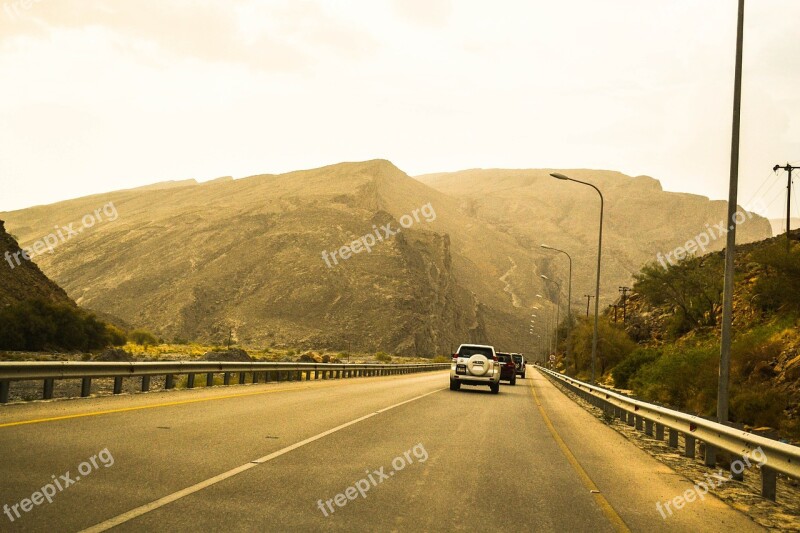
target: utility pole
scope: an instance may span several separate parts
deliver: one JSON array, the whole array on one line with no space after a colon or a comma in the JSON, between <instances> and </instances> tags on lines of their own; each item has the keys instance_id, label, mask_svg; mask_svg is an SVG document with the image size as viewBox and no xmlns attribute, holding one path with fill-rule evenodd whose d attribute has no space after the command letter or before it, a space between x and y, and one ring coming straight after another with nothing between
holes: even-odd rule
<instances>
[{"instance_id":1,"label":"utility pole","mask_svg":"<svg viewBox=\"0 0 800 533\"><path fill-rule=\"evenodd\" d=\"M622 305L623 315L622 319L624 324L626 321L626 306L627 294L630 289L631 288L627 287L622 286L624 287L619 287L619 292L623 293L622 294ZM616 319L615 317L615 321L616 323Z\"/></svg>"},{"instance_id":2,"label":"utility pole","mask_svg":"<svg viewBox=\"0 0 800 533\"><path fill-rule=\"evenodd\" d=\"M594 295L591 295L587 294L583 296L587 298L587 304L586 315L587 319L589 317L589 313L590 303L591 298L594 298Z\"/></svg>"},{"instance_id":3,"label":"utility pole","mask_svg":"<svg viewBox=\"0 0 800 533\"><path fill-rule=\"evenodd\" d=\"M723 304L717 406L717 422L724 424L729 424L729 385L734 285L734 265L736 241L736 217L737 209L740 131L742 72L743 33L744 27L744 0L738 0L736 56L735 61L733 105L728 209L727 214L728 232L726 237L724 283L723 288Z\"/></svg>"},{"instance_id":4,"label":"utility pole","mask_svg":"<svg viewBox=\"0 0 800 533\"><path fill-rule=\"evenodd\" d=\"M787 204L786 227L786 240L787 254L790 250L790 237L789 233L790 229L790 222L791 212L790 207L791 199L792 171L796 169L800 169L800 166L793 166L788 163L784 166L776 165L772 169L777 173L778 168L788 171L787 190Z\"/></svg>"},{"instance_id":5,"label":"utility pole","mask_svg":"<svg viewBox=\"0 0 800 533\"><path fill-rule=\"evenodd\" d=\"M617 311L620 306L616 304L611 304L608 306L614 309L614 323L617 323Z\"/></svg>"}]
</instances>

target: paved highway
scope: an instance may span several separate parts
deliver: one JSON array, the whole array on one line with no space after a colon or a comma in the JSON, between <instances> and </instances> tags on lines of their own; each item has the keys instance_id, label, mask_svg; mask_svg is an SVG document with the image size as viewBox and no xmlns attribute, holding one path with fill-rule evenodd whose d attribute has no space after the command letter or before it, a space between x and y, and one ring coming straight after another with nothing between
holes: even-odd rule
<instances>
[{"instance_id":1,"label":"paved highway","mask_svg":"<svg viewBox=\"0 0 800 533\"><path fill-rule=\"evenodd\" d=\"M531 367L527 377L491 396L488 389L464 387L459 393L447 390L447 373L294 383L278 383L0 406L0 506L0 531L164 531L215 530L238 531L678 531L761 530L755 523L710 495L662 517L655 505L681 495L693 484L646 454L569 400Z\"/></svg>"}]
</instances>

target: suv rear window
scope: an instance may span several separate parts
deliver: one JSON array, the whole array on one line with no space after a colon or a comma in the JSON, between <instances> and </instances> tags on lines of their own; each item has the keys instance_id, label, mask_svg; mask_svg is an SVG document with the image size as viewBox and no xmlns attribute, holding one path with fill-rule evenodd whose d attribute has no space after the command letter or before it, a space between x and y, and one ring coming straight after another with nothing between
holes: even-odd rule
<instances>
[{"instance_id":1,"label":"suv rear window","mask_svg":"<svg viewBox=\"0 0 800 533\"><path fill-rule=\"evenodd\" d=\"M458 353L459 357L469 358L470 357L477 354L482 355L488 358L488 359L492 359L493 355L491 348L477 347L462 347Z\"/></svg>"},{"instance_id":2,"label":"suv rear window","mask_svg":"<svg viewBox=\"0 0 800 533\"><path fill-rule=\"evenodd\" d=\"M512 355L512 358L515 363L521 363L523 360L523 356L521 355L516 354Z\"/></svg>"},{"instance_id":3,"label":"suv rear window","mask_svg":"<svg viewBox=\"0 0 800 533\"><path fill-rule=\"evenodd\" d=\"M498 362L499 361L503 362L507 362L511 361L511 355L506 353L497 353Z\"/></svg>"}]
</instances>

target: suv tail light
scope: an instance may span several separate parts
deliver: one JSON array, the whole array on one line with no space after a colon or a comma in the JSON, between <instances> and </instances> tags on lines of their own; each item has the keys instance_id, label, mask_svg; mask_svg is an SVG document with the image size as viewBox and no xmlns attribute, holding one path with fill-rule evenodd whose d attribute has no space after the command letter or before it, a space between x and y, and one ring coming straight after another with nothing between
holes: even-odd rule
<instances>
[{"instance_id":1,"label":"suv tail light","mask_svg":"<svg viewBox=\"0 0 800 533\"><path fill-rule=\"evenodd\" d=\"M457 359L459 357L458 353L454 353L453 355L452 353L452 358L455 359Z\"/></svg>"}]
</instances>

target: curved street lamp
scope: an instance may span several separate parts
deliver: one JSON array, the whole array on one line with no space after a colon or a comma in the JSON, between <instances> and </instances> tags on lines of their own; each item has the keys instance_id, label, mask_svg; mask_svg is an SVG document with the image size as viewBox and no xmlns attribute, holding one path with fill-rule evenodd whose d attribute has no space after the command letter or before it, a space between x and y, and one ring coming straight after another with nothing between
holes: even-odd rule
<instances>
[{"instance_id":1,"label":"curved street lamp","mask_svg":"<svg viewBox=\"0 0 800 533\"><path fill-rule=\"evenodd\" d=\"M555 321L555 344L554 353L557 354L558 352L558 331L560 316L560 284L554 280L553 280L542 274L540 277L544 280L555 284L557 288L557 309Z\"/></svg>"},{"instance_id":2,"label":"curved street lamp","mask_svg":"<svg viewBox=\"0 0 800 533\"><path fill-rule=\"evenodd\" d=\"M604 199L600 190L593 184L574 179L560 173L551 173L550 175L555 178L561 180L571 181L592 187L598 194L600 198L600 208L599 231L596 278L595 299L595 311L591 358L591 383L595 383L595 372L598 335L599 299L601 265L602 235L604 207Z\"/></svg>"}]
</instances>

